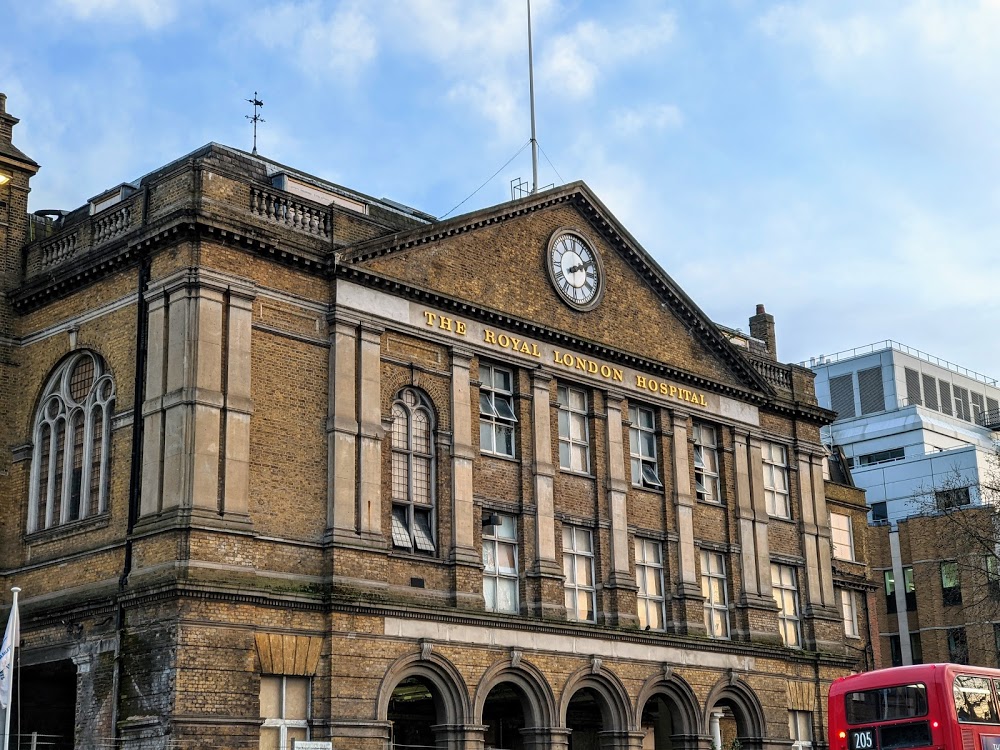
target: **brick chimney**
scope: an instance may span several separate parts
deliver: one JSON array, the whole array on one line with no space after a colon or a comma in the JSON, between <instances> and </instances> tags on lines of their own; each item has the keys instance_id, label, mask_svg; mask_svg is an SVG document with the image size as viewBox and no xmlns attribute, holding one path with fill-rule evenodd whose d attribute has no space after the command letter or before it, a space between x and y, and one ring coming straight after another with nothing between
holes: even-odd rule
<instances>
[{"instance_id":1,"label":"brick chimney","mask_svg":"<svg viewBox=\"0 0 1000 750\"><path fill-rule=\"evenodd\" d=\"M752 337L759 339L765 342L768 353L771 359L777 360L777 351L776 346L774 317L766 312L764 304L756 304L756 314L749 318L750 333Z\"/></svg>"}]
</instances>

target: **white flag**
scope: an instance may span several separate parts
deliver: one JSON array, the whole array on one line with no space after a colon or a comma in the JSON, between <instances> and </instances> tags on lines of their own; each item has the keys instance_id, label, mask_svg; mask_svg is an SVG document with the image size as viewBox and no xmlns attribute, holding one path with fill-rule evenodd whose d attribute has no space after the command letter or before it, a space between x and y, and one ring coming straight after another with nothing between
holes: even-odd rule
<instances>
[{"instance_id":1,"label":"white flag","mask_svg":"<svg viewBox=\"0 0 1000 750\"><path fill-rule=\"evenodd\" d=\"M10 613L5 633L0 648L0 708L6 709L10 703L13 678L14 652L19 644L19 618L16 594Z\"/></svg>"}]
</instances>

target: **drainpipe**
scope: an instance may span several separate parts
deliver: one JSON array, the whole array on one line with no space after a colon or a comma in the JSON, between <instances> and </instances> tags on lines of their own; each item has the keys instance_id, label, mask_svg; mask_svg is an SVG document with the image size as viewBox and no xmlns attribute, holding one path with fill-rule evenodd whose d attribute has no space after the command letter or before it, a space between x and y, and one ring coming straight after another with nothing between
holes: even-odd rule
<instances>
[{"instance_id":1,"label":"drainpipe","mask_svg":"<svg viewBox=\"0 0 1000 750\"><path fill-rule=\"evenodd\" d=\"M143 433L142 409L145 389L145 374L148 350L148 320L145 296L150 277L151 258L143 252L139 259L137 274L136 327L133 415L128 512L123 565L116 601L116 612L115 617L116 637L112 693L112 729L116 747L120 739L118 716L122 647L125 623L122 599L132 567L133 547L133 530L139 515ZM146 226L149 206L149 188L147 184L143 193L142 227Z\"/></svg>"}]
</instances>

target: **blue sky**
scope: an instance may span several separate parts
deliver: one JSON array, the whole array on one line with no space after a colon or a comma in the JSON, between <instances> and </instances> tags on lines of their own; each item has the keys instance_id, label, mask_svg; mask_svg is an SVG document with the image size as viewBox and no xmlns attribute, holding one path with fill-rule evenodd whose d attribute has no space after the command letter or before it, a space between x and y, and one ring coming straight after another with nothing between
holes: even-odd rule
<instances>
[{"instance_id":1,"label":"blue sky","mask_svg":"<svg viewBox=\"0 0 1000 750\"><path fill-rule=\"evenodd\" d=\"M758 302L776 317L780 359L796 361L890 338L999 378L1000 350L992 341L1000 306L1000 2L955 0L755 2L751 0L664 2L656 0L532 0L540 185L584 179L639 241L715 321L743 329ZM75 207L110 186L131 180L210 141L250 149L249 98L256 89L264 103L257 147L262 155L378 197L388 197L438 216L509 200L511 179L532 177L529 148L517 153L530 139L524 0L287 0L267 3L231 0L0 0L4 44L0 50L0 90L8 94L8 111L20 118L14 143L42 165L31 194L31 210Z\"/></svg>"}]
</instances>

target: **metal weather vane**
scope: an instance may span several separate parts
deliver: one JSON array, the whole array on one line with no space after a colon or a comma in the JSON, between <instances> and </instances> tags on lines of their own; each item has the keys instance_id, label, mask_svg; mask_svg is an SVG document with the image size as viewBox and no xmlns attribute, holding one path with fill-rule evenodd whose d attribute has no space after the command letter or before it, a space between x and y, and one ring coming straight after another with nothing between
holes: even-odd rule
<instances>
[{"instance_id":1,"label":"metal weather vane","mask_svg":"<svg viewBox=\"0 0 1000 750\"><path fill-rule=\"evenodd\" d=\"M264 103L258 97L258 93L255 91L252 99L244 100L253 105L254 109L254 113L253 116L247 115L244 117L253 123L253 145L252 154L257 156L257 148L256 144L257 140L257 123L266 121L258 114L258 108L264 107Z\"/></svg>"}]
</instances>

